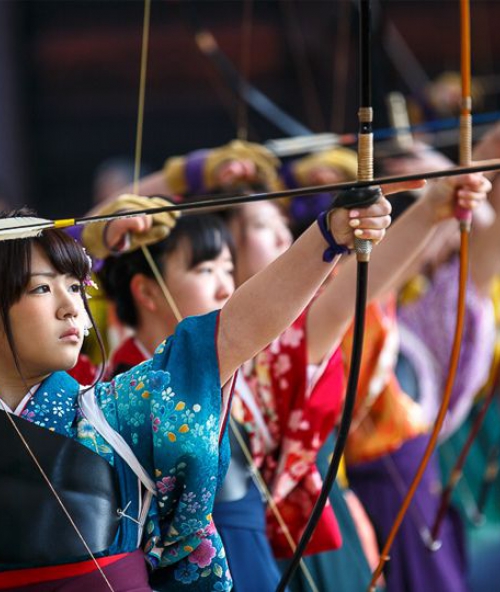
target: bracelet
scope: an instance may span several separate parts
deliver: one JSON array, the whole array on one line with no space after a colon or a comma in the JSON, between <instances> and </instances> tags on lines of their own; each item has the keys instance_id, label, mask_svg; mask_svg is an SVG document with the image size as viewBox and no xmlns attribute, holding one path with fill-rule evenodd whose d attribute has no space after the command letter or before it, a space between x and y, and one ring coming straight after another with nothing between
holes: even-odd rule
<instances>
[{"instance_id":1,"label":"bracelet","mask_svg":"<svg viewBox=\"0 0 500 592\"><path fill-rule=\"evenodd\" d=\"M336 256L351 252L347 246L338 244L332 234L329 227L329 215L330 211L323 211L318 216L317 220L319 228L324 238L329 245L323 254L323 262L331 263Z\"/></svg>"}]
</instances>

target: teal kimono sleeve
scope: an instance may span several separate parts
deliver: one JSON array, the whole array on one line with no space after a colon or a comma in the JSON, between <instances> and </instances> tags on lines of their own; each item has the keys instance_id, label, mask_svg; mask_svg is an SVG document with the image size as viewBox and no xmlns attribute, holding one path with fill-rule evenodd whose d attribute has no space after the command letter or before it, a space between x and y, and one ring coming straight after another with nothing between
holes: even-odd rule
<instances>
[{"instance_id":1,"label":"teal kimono sleeve","mask_svg":"<svg viewBox=\"0 0 500 592\"><path fill-rule=\"evenodd\" d=\"M106 386L101 402L106 416L111 415L104 399L113 400L116 414L112 425L125 439L156 485L156 492L145 528L143 543L147 557L153 568L168 567L163 571L169 582L169 590L192 588L203 590L230 590L231 586L224 550L211 515L216 492L225 475L229 459L229 445L226 419L223 415L222 393L217 353L218 311L199 317L189 317L179 324L174 334L158 347L153 358L118 376Z\"/></svg>"}]
</instances>

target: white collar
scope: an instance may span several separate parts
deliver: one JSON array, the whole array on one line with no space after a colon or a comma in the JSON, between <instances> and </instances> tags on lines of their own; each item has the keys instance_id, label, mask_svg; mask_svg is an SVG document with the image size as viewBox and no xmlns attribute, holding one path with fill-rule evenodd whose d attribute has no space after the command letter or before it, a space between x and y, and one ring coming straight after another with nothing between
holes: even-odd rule
<instances>
[{"instance_id":1,"label":"white collar","mask_svg":"<svg viewBox=\"0 0 500 592\"><path fill-rule=\"evenodd\" d=\"M147 360L153 357L153 354L148 351L147 349L138 338L134 336L133 338L134 340L135 345L140 352L146 360Z\"/></svg>"},{"instance_id":2,"label":"white collar","mask_svg":"<svg viewBox=\"0 0 500 592\"><path fill-rule=\"evenodd\" d=\"M23 411L28 403L31 397L35 394L39 387L41 383L38 383L31 388L19 403L13 411L0 397L0 405L5 411L13 414L19 417Z\"/></svg>"}]
</instances>

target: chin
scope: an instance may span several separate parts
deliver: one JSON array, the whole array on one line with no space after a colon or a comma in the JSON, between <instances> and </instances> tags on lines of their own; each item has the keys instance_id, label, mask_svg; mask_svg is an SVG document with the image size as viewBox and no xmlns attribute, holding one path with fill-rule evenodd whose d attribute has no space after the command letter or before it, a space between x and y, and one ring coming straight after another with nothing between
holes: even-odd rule
<instances>
[{"instance_id":1,"label":"chin","mask_svg":"<svg viewBox=\"0 0 500 592\"><path fill-rule=\"evenodd\" d=\"M60 363L56 366L58 367L52 371L63 371L67 372L73 369L77 364L78 360L78 355L75 359L75 357L68 358L64 360L60 360Z\"/></svg>"}]
</instances>

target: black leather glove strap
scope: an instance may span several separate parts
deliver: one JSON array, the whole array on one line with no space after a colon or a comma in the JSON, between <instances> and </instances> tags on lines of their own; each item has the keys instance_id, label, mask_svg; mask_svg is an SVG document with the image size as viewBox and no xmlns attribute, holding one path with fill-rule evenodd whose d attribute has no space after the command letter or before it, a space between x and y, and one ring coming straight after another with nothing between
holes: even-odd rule
<instances>
[{"instance_id":1,"label":"black leather glove strap","mask_svg":"<svg viewBox=\"0 0 500 592\"><path fill-rule=\"evenodd\" d=\"M368 207L377 202L377 200L383 196L380 186L373 186L371 187L348 189L337 194L334 198L333 207L338 208L352 209L357 208L363 208Z\"/></svg>"}]
</instances>

